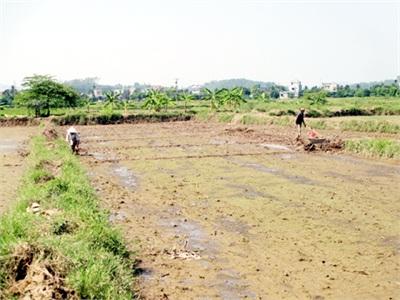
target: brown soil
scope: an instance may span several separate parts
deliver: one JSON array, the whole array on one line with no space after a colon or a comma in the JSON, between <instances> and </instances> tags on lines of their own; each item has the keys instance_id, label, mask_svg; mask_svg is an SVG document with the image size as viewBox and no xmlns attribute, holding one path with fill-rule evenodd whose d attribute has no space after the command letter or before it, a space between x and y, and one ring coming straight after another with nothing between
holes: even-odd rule
<instances>
[{"instance_id":1,"label":"brown soil","mask_svg":"<svg viewBox=\"0 0 400 300\"><path fill-rule=\"evenodd\" d=\"M4 212L11 202L15 200L16 193L25 165L25 158L27 154L28 141L30 136L37 132L37 128L33 127L0 127L0 203L0 214Z\"/></svg>"},{"instance_id":2,"label":"brown soil","mask_svg":"<svg viewBox=\"0 0 400 300\"><path fill-rule=\"evenodd\" d=\"M110 222L122 228L129 246L138 253L139 294L147 299L399 299L399 254L400 168L396 163L374 161L333 153L296 151L295 131L277 127L244 126L187 122L177 123L99 126L82 127L82 146L86 151L82 157L92 181L105 208L110 209Z\"/></svg>"},{"instance_id":3,"label":"brown soil","mask_svg":"<svg viewBox=\"0 0 400 300\"><path fill-rule=\"evenodd\" d=\"M9 289L3 292L4 296L11 295L17 296L23 299L78 299L75 292L65 287L63 275L65 272L64 268L65 264L60 257L48 250L44 249L40 249L31 245L25 244L21 244L14 249L6 269L10 271L7 278Z\"/></svg>"},{"instance_id":4,"label":"brown soil","mask_svg":"<svg viewBox=\"0 0 400 300\"><path fill-rule=\"evenodd\" d=\"M8 118L0 118L0 127L6 127L25 126L36 126L40 124L40 119L38 119L31 117L12 117Z\"/></svg>"}]
</instances>

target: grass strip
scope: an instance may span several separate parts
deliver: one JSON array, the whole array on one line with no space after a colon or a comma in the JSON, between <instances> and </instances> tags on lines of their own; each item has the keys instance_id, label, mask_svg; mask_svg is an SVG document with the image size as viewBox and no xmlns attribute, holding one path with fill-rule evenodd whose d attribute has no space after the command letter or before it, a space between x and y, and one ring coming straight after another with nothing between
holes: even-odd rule
<instances>
[{"instance_id":1,"label":"grass strip","mask_svg":"<svg viewBox=\"0 0 400 300\"><path fill-rule=\"evenodd\" d=\"M43 137L35 137L32 141L28 167L14 207L0 218L0 298L14 298L56 299L60 298L77 299L133 299L133 277L130 256L118 231L110 226L107 213L99 209L97 199L84 171L65 143L60 140L49 142ZM37 203L37 209L33 203Z\"/></svg>"},{"instance_id":2,"label":"grass strip","mask_svg":"<svg viewBox=\"0 0 400 300\"><path fill-rule=\"evenodd\" d=\"M361 154L367 156L387 158L400 159L400 143L397 141L385 139L364 139L360 140L349 140L345 142L345 149L350 152Z\"/></svg>"},{"instance_id":3,"label":"grass strip","mask_svg":"<svg viewBox=\"0 0 400 300\"><path fill-rule=\"evenodd\" d=\"M348 121L344 121L340 123L340 128L345 131L371 132L386 133L394 133L392 134L400 133L400 125L394 124L384 120L382 121L365 121L355 120L352 120Z\"/></svg>"}]
</instances>

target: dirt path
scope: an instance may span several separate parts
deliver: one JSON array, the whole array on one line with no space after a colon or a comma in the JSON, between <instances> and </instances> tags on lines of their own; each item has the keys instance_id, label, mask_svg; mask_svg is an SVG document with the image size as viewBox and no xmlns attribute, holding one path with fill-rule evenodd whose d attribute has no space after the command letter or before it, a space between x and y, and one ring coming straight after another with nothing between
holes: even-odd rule
<instances>
[{"instance_id":1,"label":"dirt path","mask_svg":"<svg viewBox=\"0 0 400 300\"><path fill-rule=\"evenodd\" d=\"M26 143L31 135L37 130L33 127L0 127L0 205L0 214L6 210L11 201L15 199L15 194L18 188L19 182L23 173L24 167L24 158L17 152L27 147Z\"/></svg>"},{"instance_id":2,"label":"dirt path","mask_svg":"<svg viewBox=\"0 0 400 300\"><path fill-rule=\"evenodd\" d=\"M110 220L122 228L129 244L141 260L139 281L140 293L146 299L399 299L400 204L398 198L400 191L400 166L334 154L306 154L292 151L291 136L282 129L258 127L238 130L236 126L187 122L177 123L83 127L83 141L88 154L82 158L105 207L110 210Z\"/></svg>"}]
</instances>

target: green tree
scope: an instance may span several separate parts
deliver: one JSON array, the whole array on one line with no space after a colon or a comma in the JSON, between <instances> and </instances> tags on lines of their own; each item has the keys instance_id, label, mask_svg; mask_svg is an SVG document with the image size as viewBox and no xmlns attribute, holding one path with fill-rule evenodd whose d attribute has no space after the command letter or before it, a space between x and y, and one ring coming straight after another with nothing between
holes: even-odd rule
<instances>
[{"instance_id":1,"label":"green tree","mask_svg":"<svg viewBox=\"0 0 400 300\"><path fill-rule=\"evenodd\" d=\"M24 78L22 85L25 89L16 95L15 101L18 106L26 107L30 110L34 111L36 117L43 116L50 116L50 108L71 107L76 107L78 104L79 96L77 92L72 88L56 81L52 77L45 75L35 75L33 76Z\"/></svg>"},{"instance_id":2,"label":"green tree","mask_svg":"<svg viewBox=\"0 0 400 300\"><path fill-rule=\"evenodd\" d=\"M0 105L12 105L14 100L17 93L17 91L14 86L10 86L12 87L9 89L4 90L1 96L1 92L0 95Z\"/></svg>"}]
</instances>

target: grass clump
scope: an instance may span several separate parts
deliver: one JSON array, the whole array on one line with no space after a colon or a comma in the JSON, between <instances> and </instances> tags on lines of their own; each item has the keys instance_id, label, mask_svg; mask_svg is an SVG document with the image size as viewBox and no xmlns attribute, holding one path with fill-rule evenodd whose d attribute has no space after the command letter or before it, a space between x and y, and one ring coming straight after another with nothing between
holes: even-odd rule
<instances>
[{"instance_id":1,"label":"grass clump","mask_svg":"<svg viewBox=\"0 0 400 300\"><path fill-rule=\"evenodd\" d=\"M32 143L29 159L30 166L25 176L15 207L0 218L0 298L25 297L35 298L35 291L49 291L57 296L72 299L132 299L133 295L132 290L133 274L128 252L118 231L111 227L106 213L98 208L97 200L84 171L63 141L47 142L41 137L35 137ZM34 286L21 284L24 280L32 283L30 276L41 279ZM33 203L38 203L41 210L34 212L29 210ZM43 276L49 272L51 276Z\"/></svg>"},{"instance_id":2,"label":"grass clump","mask_svg":"<svg viewBox=\"0 0 400 300\"><path fill-rule=\"evenodd\" d=\"M218 115L218 121L222 123L228 123L232 122L233 119L235 115L236 114L230 113L231 114L227 113L222 113Z\"/></svg>"},{"instance_id":3,"label":"grass clump","mask_svg":"<svg viewBox=\"0 0 400 300\"><path fill-rule=\"evenodd\" d=\"M387 158L400 159L400 143L397 141L385 139L363 139L361 140L349 140L345 142L345 148L347 151L362 154L368 156Z\"/></svg>"},{"instance_id":4,"label":"grass clump","mask_svg":"<svg viewBox=\"0 0 400 300\"><path fill-rule=\"evenodd\" d=\"M311 121L307 121L307 125L308 124L310 128L319 129L327 129L328 127L327 122L324 120L309 120Z\"/></svg>"},{"instance_id":5,"label":"grass clump","mask_svg":"<svg viewBox=\"0 0 400 300\"><path fill-rule=\"evenodd\" d=\"M351 120L349 121L342 121L340 124L340 128L345 131L351 131L368 132L391 133L400 133L400 125L394 124L384 120L376 121L365 121L355 120Z\"/></svg>"}]
</instances>

